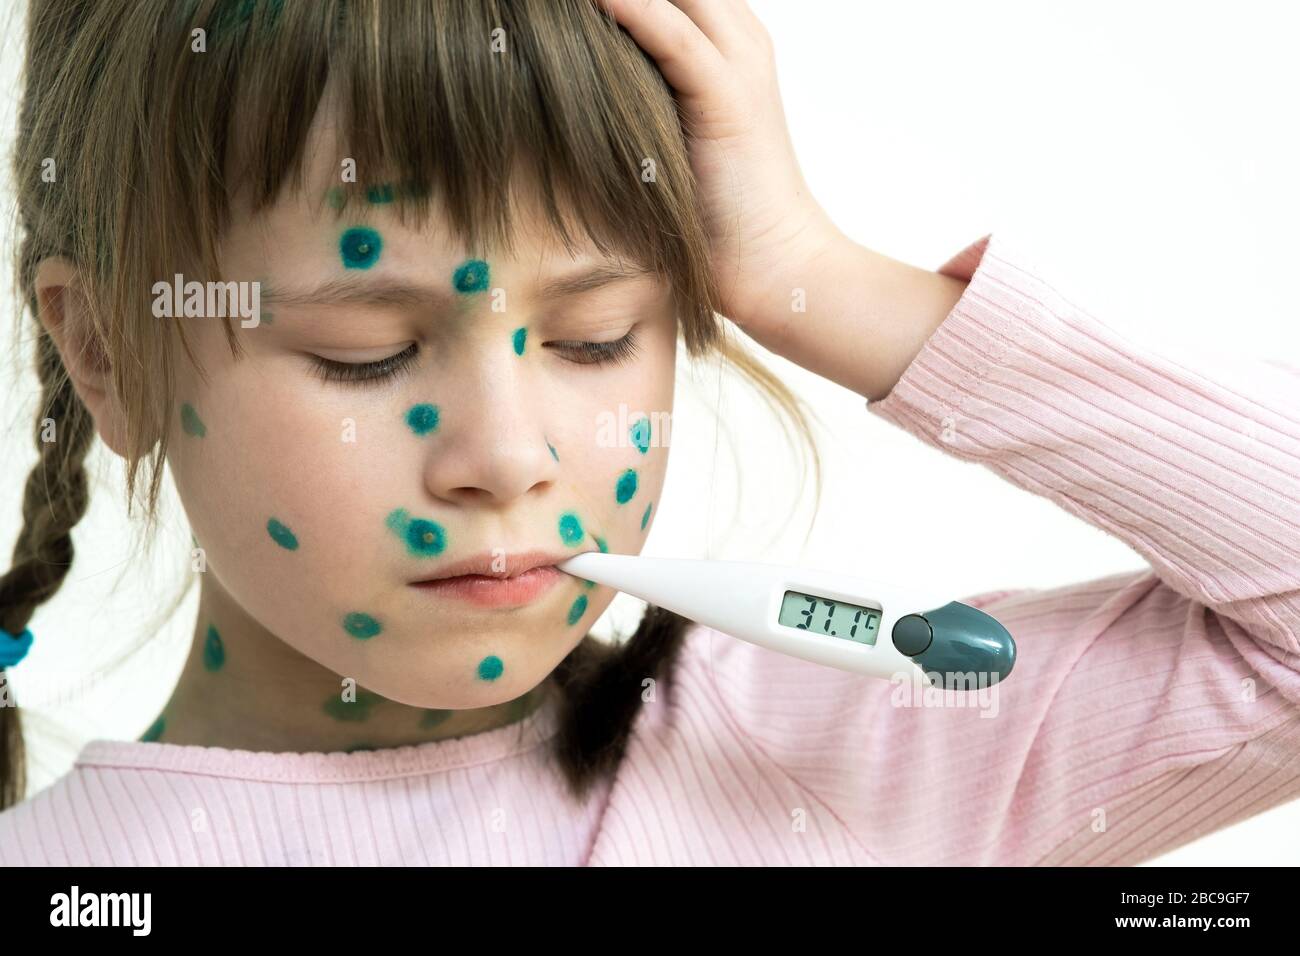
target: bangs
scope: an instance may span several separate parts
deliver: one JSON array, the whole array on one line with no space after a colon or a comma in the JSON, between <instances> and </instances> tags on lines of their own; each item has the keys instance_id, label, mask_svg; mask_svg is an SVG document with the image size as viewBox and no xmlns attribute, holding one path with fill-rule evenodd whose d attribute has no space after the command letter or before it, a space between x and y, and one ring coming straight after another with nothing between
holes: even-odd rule
<instances>
[{"instance_id":1,"label":"bangs","mask_svg":"<svg viewBox=\"0 0 1300 956\"><path fill-rule=\"evenodd\" d=\"M707 272L708 248L688 158L672 95L657 69L629 36L589 0L414 0L409 2L198 0L179 30L207 25L207 52L186 58L169 104L182 113L161 125L191 139L172 142L176 186L202 210L191 238L209 269L215 264L215 232L197 223L225 224L234 194L245 195L254 213L275 201L286 184L302 191L309 129L322 107L332 111L340 157L356 160L356 183L337 182L328 199L340 214L357 201L391 201L401 222L423 228L436 202L448 232L472 254L513 249L512 189L531 189L554 232L572 253L571 222L605 255L623 255L669 279L684 312L712 318L713 292Z\"/></svg>"}]
</instances>

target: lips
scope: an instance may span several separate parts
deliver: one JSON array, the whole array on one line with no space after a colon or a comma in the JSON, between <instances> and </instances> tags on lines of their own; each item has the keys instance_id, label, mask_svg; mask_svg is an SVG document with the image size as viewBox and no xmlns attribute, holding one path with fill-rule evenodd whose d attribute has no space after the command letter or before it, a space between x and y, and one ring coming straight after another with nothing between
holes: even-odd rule
<instances>
[{"instance_id":1,"label":"lips","mask_svg":"<svg viewBox=\"0 0 1300 956\"><path fill-rule=\"evenodd\" d=\"M412 583L420 592L438 597L459 600L483 607L517 607L530 603L559 583L566 575L553 565L572 557L574 553L531 551L514 554L480 554L443 566L434 576Z\"/></svg>"}]
</instances>

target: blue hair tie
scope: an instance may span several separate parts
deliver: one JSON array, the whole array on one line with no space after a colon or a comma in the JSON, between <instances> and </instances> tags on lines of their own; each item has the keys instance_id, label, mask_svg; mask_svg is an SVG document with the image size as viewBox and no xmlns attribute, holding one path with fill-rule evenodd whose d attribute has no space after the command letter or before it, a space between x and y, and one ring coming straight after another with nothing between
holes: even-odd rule
<instances>
[{"instance_id":1,"label":"blue hair tie","mask_svg":"<svg viewBox=\"0 0 1300 956\"><path fill-rule=\"evenodd\" d=\"M33 635L30 629L25 629L21 634L14 636L0 627L0 669L11 667L20 662L26 655L33 641Z\"/></svg>"}]
</instances>

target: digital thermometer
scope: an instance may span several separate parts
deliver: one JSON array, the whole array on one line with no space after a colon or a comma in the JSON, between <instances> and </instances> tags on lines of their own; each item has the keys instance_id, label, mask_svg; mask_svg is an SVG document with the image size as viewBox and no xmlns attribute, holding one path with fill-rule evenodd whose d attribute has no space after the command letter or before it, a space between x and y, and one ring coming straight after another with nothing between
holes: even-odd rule
<instances>
[{"instance_id":1,"label":"digital thermometer","mask_svg":"<svg viewBox=\"0 0 1300 956\"><path fill-rule=\"evenodd\" d=\"M836 572L751 562L658 558L587 551L556 565L567 574L607 585L737 638L808 661L866 675L954 689L979 689L1006 679L1014 664L1016 649L1012 636L995 618L976 608L918 589Z\"/></svg>"}]
</instances>

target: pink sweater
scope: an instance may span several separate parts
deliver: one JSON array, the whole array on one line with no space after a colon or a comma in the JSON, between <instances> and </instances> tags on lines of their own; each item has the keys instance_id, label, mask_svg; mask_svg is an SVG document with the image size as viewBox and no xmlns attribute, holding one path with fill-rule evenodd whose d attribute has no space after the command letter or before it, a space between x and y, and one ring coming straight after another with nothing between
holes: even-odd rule
<instances>
[{"instance_id":1,"label":"pink sweater","mask_svg":"<svg viewBox=\"0 0 1300 956\"><path fill-rule=\"evenodd\" d=\"M676 675L642 711L618 776L581 805L569 800L548 757L553 711L480 735L373 752L286 754L97 739L84 746L71 773L0 817L0 864L1132 864L1300 795L1300 374L1264 360L1244 371L1201 368L1140 347L1060 296L1006 239L985 236L941 269L971 283L889 396L868 408L938 448L986 467L1131 544L1151 567L1059 588L1006 591L963 599L992 612L1018 640L1015 672L985 706L901 706L896 686L771 653L702 626L691 629Z\"/></svg>"}]
</instances>

